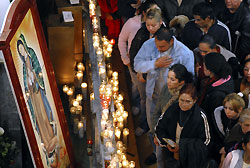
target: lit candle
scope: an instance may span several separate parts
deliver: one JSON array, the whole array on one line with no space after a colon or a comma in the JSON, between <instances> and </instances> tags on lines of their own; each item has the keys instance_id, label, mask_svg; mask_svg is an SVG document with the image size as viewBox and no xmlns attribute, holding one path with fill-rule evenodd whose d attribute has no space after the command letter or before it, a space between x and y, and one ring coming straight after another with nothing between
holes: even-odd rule
<instances>
[{"instance_id":1,"label":"lit candle","mask_svg":"<svg viewBox=\"0 0 250 168\"><path fill-rule=\"evenodd\" d=\"M106 126L107 122L105 119L101 119L101 126L102 130L104 130Z\"/></svg>"},{"instance_id":2,"label":"lit candle","mask_svg":"<svg viewBox=\"0 0 250 168\"><path fill-rule=\"evenodd\" d=\"M122 166L126 168L130 165L129 164L128 160L123 160L122 162Z\"/></svg>"},{"instance_id":3,"label":"lit candle","mask_svg":"<svg viewBox=\"0 0 250 168\"><path fill-rule=\"evenodd\" d=\"M129 164L129 168L135 168L135 162L134 161L130 161Z\"/></svg>"},{"instance_id":4,"label":"lit candle","mask_svg":"<svg viewBox=\"0 0 250 168\"><path fill-rule=\"evenodd\" d=\"M117 125L120 129L123 129L123 125L124 127L123 122L118 122Z\"/></svg>"},{"instance_id":5,"label":"lit candle","mask_svg":"<svg viewBox=\"0 0 250 168\"><path fill-rule=\"evenodd\" d=\"M76 96L76 100L80 102L81 100L82 102L83 96L82 98L82 94L77 94Z\"/></svg>"},{"instance_id":6,"label":"lit candle","mask_svg":"<svg viewBox=\"0 0 250 168\"><path fill-rule=\"evenodd\" d=\"M128 112L127 111L123 111L122 115L125 127L126 125L127 127L127 122Z\"/></svg>"},{"instance_id":7,"label":"lit candle","mask_svg":"<svg viewBox=\"0 0 250 168\"><path fill-rule=\"evenodd\" d=\"M78 72L79 71L84 71L85 69L84 65L82 64L84 63L79 62L77 65Z\"/></svg>"},{"instance_id":8,"label":"lit candle","mask_svg":"<svg viewBox=\"0 0 250 168\"><path fill-rule=\"evenodd\" d=\"M112 77L113 75L113 79L118 79L118 72L114 71L116 72L113 72Z\"/></svg>"},{"instance_id":9,"label":"lit candle","mask_svg":"<svg viewBox=\"0 0 250 168\"><path fill-rule=\"evenodd\" d=\"M118 80L114 80L113 82L113 86L118 86L119 84Z\"/></svg>"},{"instance_id":10,"label":"lit candle","mask_svg":"<svg viewBox=\"0 0 250 168\"><path fill-rule=\"evenodd\" d=\"M122 102L123 101L123 97L120 93L117 98L118 101Z\"/></svg>"},{"instance_id":11,"label":"lit candle","mask_svg":"<svg viewBox=\"0 0 250 168\"><path fill-rule=\"evenodd\" d=\"M95 99L94 94L95 93L91 93L90 96L90 100L94 100Z\"/></svg>"},{"instance_id":12,"label":"lit candle","mask_svg":"<svg viewBox=\"0 0 250 168\"><path fill-rule=\"evenodd\" d=\"M118 138L116 139L120 139L121 134L121 130L117 127L115 129L115 136Z\"/></svg>"},{"instance_id":13,"label":"lit candle","mask_svg":"<svg viewBox=\"0 0 250 168\"><path fill-rule=\"evenodd\" d=\"M83 126L83 121L79 121L78 124L78 129L82 128Z\"/></svg>"},{"instance_id":14,"label":"lit candle","mask_svg":"<svg viewBox=\"0 0 250 168\"><path fill-rule=\"evenodd\" d=\"M74 92L73 89L74 88L69 88L67 92L68 97L69 96L72 96Z\"/></svg>"},{"instance_id":15,"label":"lit candle","mask_svg":"<svg viewBox=\"0 0 250 168\"><path fill-rule=\"evenodd\" d=\"M79 102L75 99L74 99L72 104L74 105L72 106L76 106L74 107L79 106Z\"/></svg>"},{"instance_id":16,"label":"lit candle","mask_svg":"<svg viewBox=\"0 0 250 168\"><path fill-rule=\"evenodd\" d=\"M85 99L87 98L87 84L88 83L85 82L81 83L81 85L82 93Z\"/></svg>"},{"instance_id":17,"label":"lit candle","mask_svg":"<svg viewBox=\"0 0 250 168\"><path fill-rule=\"evenodd\" d=\"M79 105L77 106L76 107L76 114L81 114L82 112L82 107L83 106Z\"/></svg>"},{"instance_id":18,"label":"lit candle","mask_svg":"<svg viewBox=\"0 0 250 168\"><path fill-rule=\"evenodd\" d=\"M117 149L122 149L123 148L123 144L122 141L117 141L116 145Z\"/></svg>"},{"instance_id":19,"label":"lit candle","mask_svg":"<svg viewBox=\"0 0 250 168\"><path fill-rule=\"evenodd\" d=\"M73 114L77 113L76 112L76 107L72 106L70 109L70 112Z\"/></svg>"},{"instance_id":20,"label":"lit candle","mask_svg":"<svg viewBox=\"0 0 250 168\"><path fill-rule=\"evenodd\" d=\"M67 93L69 89L68 85L64 85L63 88L63 92L66 93Z\"/></svg>"},{"instance_id":21,"label":"lit candle","mask_svg":"<svg viewBox=\"0 0 250 168\"><path fill-rule=\"evenodd\" d=\"M77 71L76 76L79 81L83 76L83 72L81 71Z\"/></svg>"},{"instance_id":22,"label":"lit candle","mask_svg":"<svg viewBox=\"0 0 250 168\"><path fill-rule=\"evenodd\" d=\"M109 138L112 138L113 136L114 131L112 129L108 129L108 134Z\"/></svg>"},{"instance_id":23,"label":"lit candle","mask_svg":"<svg viewBox=\"0 0 250 168\"><path fill-rule=\"evenodd\" d=\"M128 145L127 142L127 137L129 134L129 129L128 128L124 128L123 131L123 140L125 145L127 146Z\"/></svg>"}]
</instances>

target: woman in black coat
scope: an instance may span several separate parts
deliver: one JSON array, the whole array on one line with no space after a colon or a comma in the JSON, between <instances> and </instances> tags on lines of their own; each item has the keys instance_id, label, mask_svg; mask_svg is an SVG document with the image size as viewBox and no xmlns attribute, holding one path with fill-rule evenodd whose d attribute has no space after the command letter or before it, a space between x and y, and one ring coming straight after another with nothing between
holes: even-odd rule
<instances>
[{"instance_id":1,"label":"woman in black coat","mask_svg":"<svg viewBox=\"0 0 250 168\"><path fill-rule=\"evenodd\" d=\"M204 61L204 74L209 78L204 81L204 85L199 100L199 105L200 103L202 109L206 112L210 128L211 138L211 143L209 147L209 152L211 158L215 159L219 164L220 160L220 156L218 152L215 148L215 140L216 136L215 132L215 127L213 121L214 116L213 118L214 111L217 107L222 106L223 101L226 96L234 91L234 85L233 80L231 76L232 71L230 66L227 62L225 58L225 57L218 53L210 53L205 56Z\"/></svg>"},{"instance_id":2,"label":"woman in black coat","mask_svg":"<svg viewBox=\"0 0 250 168\"><path fill-rule=\"evenodd\" d=\"M209 144L210 140L209 128L206 116L201 108L196 104L197 96L197 92L195 87L191 84L185 84L180 91L179 101L168 108L166 112L161 116L156 127L156 137L160 145L166 147L165 154L166 167L177 167L177 165L181 167L190 168L200 168L202 164L206 159L206 146ZM173 143L167 143L165 140L167 139Z\"/></svg>"}]
</instances>

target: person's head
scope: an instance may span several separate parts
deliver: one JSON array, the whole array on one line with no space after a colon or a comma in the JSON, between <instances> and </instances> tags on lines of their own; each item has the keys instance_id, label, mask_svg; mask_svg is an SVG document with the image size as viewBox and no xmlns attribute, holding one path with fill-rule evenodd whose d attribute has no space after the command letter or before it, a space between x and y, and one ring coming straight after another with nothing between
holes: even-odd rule
<instances>
[{"instance_id":1,"label":"person's head","mask_svg":"<svg viewBox=\"0 0 250 168\"><path fill-rule=\"evenodd\" d=\"M248 82L250 82L250 58L249 58L245 60L244 63L244 70L243 68L244 79Z\"/></svg>"},{"instance_id":2,"label":"person's head","mask_svg":"<svg viewBox=\"0 0 250 168\"><path fill-rule=\"evenodd\" d=\"M231 13L235 13L236 11L239 7L242 1L243 0L225 0L226 7L228 8Z\"/></svg>"},{"instance_id":3,"label":"person's head","mask_svg":"<svg viewBox=\"0 0 250 168\"><path fill-rule=\"evenodd\" d=\"M185 66L181 64L174 64L174 65L170 67L168 74L167 84L169 89L174 89L179 87L180 86L184 85L186 83L191 83L193 82L193 78L192 73L188 72Z\"/></svg>"},{"instance_id":4,"label":"person's head","mask_svg":"<svg viewBox=\"0 0 250 168\"><path fill-rule=\"evenodd\" d=\"M230 119L237 119L239 116L241 112L245 106L245 102L244 101L240 96L235 93L230 93L232 94L227 95L223 101L223 105L226 116Z\"/></svg>"},{"instance_id":5,"label":"person's head","mask_svg":"<svg viewBox=\"0 0 250 168\"><path fill-rule=\"evenodd\" d=\"M138 9L138 14L142 14L142 21L145 21L146 17L146 14L149 9L153 8L157 8L161 9L157 6L158 5L151 1L146 1L142 3Z\"/></svg>"},{"instance_id":6,"label":"person's head","mask_svg":"<svg viewBox=\"0 0 250 168\"><path fill-rule=\"evenodd\" d=\"M199 51L202 57L203 57L207 54L211 53L212 52L217 52L216 47L216 42L212 36L205 34L207 35L202 36L202 37L199 42Z\"/></svg>"},{"instance_id":7,"label":"person's head","mask_svg":"<svg viewBox=\"0 0 250 168\"><path fill-rule=\"evenodd\" d=\"M162 23L162 19L161 10L158 8L151 8L147 11L146 16L146 21L145 19L146 24L146 27L148 31L152 34L155 34L157 30L161 27Z\"/></svg>"},{"instance_id":8,"label":"person's head","mask_svg":"<svg viewBox=\"0 0 250 168\"><path fill-rule=\"evenodd\" d=\"M249 130L250 132L250 109L248 108L244 109L240 114L240 116L239 120L243 134L246 134Z\"/></svg>"},{"instance_id":9,"label":"person's head","mask_svg":"<svg viewBox=\"0 0 250 168\"><path fill-rule=\"evenodd\" d=\"M215 17L213 9L210 4L209 4L205 2L203 2L196 4L193 8L193 16L195 20L195 23L200 27L207 27L208 23L212 21L210 20L214 20Z\"/></svg>"},{"instance_id":10,"label":"person's head","mask_svg":"<svg viewBox=\"0 0 250 168\"><path fill-rule=\"evenodd\" d=\"M187 111L191 109L196 102L197 100L198 94L195 86L191 83L188 83L184 85L181 89L179 95L179 106L182 111Z\"/></svg>"},{"instance_id":11,"label":"person's head","mask_svg":"<svg viewBox=\"0 0 250 168\"><path fill-rule=\"evenodd\" d=\"M242 143L242 147L244 151L244 153L246 153L249 157L250 155L250 142L249 144L250 140L250 132L247 132L243 137Z\"/></svg>"},{"instance_id":12,"label":"person's head","mask_svg":"<svg viewBox=\"0 0 250 168\"><path fill-rule=\"evenodd\" d=\"M212 77L219 78L227 79L232 72L231 66L228 64L224 56L219 53L210 53L206 55L205 54L204 61L204 74L209 77L212 78Z\"/></svg>"},{"instance_id":13,"label":"person's head","mask_svg":"<svg viewBox=\"0 0 250 168\"><path fill-rule=\"evenodd\" d=\"M161 27L155 34L155 43L157 48L159 52L164 52L166 51L173 46L174 41L173 37L173 33L171 31L164 27Z\"/></svg>"}]
</instances>

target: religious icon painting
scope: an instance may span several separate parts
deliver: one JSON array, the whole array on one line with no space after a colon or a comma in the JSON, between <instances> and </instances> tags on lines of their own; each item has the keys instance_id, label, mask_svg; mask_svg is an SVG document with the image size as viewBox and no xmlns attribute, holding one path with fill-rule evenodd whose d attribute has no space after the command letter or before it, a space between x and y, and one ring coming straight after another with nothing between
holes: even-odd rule
<instances>
[{"instance_id":1,"label":"religious icon painting","mask_svg":"<svg viewBox=\"0 0 250 168\"><path fill-rule=\"evenodd\" d=\"M19 111L21 121L24 128L29 147L35 167L54 168L61 168L74 167L74 159L73 159L71 143L69 139L69 133L56 83L52 66L49 58L47 46L43 33L38 13L35 2L35 0L17 0L12 3L5 21L4 29L0 37L0 48L4 55L5 65L16 100Z\"/></svg>"}]
</instances>

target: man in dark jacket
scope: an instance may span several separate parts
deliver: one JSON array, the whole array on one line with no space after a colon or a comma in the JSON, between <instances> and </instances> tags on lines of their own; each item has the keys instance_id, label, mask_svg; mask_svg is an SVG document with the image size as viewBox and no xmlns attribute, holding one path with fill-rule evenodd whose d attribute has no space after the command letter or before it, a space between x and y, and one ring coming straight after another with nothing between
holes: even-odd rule
<instances>
[{"instance_id":1,"label":"man in dark jacket","mask_svg":"<svg viewBox=\"0 0 250 168\"><path fill-rule=\"evenodd\" d=\"M243 63L244 59L250 52L250 10L247 6L246 3L241 0L225 0L225 3L227 8L224 13L222 20L229 28L231 33L232 41L232 50L236 55L241 63Z\"/></svg>"},{"instance_id":2,"label":"man in dark jacket","mask_svg":"<svg viewBox=\"0 0 250 168\"><path fill-rule=\"evenodd\" d=\"M175 16L180 15L186 15L190 19L192 16L192 9L194 5L200 2L204 2L204 0L154 0L157 5L161 8L163 14L164 22L165 20L168 24Z\"/></svg>"},{"instance_id":3,"label":"man in dark jacket","mask_svg":"<svg viewBox=\"0 0 250 168\"><path fill-rule=\"evenodd\" d=\"M198 46L199 42L199 41L204 34L208 34L214 38L217 44L218 44L224 47L229 50L231 50L231 38L229 30L227 26L221 22L216 19L215 14L212 8L212 6L207 3L203 2L194 6L193 10L193 14L194 20L192 20L186 24L183 33L183 43L187 46L192 50L196 48Z\"/></svg>"}]
</instances>

